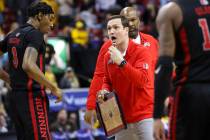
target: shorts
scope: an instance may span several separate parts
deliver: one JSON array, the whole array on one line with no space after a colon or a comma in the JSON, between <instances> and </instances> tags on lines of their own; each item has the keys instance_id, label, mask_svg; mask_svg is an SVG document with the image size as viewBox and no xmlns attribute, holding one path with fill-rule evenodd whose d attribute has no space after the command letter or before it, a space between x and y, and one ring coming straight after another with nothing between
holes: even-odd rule
<instances>
[{"instance_id":1,"label":"shorts","mask_svg":"<svg viewBox=\"0 0 210 140\"><path fill-rule=\"evenodd\" d=\"M49 129L48 119L49 105L49 101L47 96L44 90L34 91L21 91L13 90L10 94L9 96L10 104L9 106L12 111L11 114L12 120L14 121L18 140L49 140L51 139Z\"/></svg>"},{"instance_id":2,"label":"shorts","mask_svg":"<svg viewBox=\"0 0 210 140\"><path fill-rule=\"evenodd\" d=\"M210 139L210 88L209 84L187 84L189 85L181 86L177 86L175 89L175 94L174 99L172 105L170 116L170 121L169 140L197 140Z\"/></svg>"}]
</instances>

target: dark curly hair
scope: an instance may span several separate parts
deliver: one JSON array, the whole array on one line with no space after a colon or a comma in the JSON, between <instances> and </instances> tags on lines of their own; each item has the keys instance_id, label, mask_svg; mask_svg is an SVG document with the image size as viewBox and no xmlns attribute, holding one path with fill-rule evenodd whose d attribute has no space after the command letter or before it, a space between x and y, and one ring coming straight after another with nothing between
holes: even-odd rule
<instances>
[{"instance_id":1,"label":"dark curly hair","mask_svg":"<svg viewBox=\"0 0 210 140\"><path fill-rule=\"evenodd\" d=\"M45 14L54 14L53 10L52 10L51 6L50 6L44 2L36 1L32 3L31 4L27 9L27 13L28 17L34 17L40 13Z\"/></svg>"}]
</instances>

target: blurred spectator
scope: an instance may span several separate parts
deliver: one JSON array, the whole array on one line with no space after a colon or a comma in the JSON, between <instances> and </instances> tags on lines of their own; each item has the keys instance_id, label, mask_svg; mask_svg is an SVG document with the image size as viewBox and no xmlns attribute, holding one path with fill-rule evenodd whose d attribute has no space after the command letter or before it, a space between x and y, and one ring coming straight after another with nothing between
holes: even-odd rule
<instances>
[{"instance_id":1,"label":"blurred spectator","mask_svg":"<svg viewBox=\"0 0 210 140\"><path fill-rule=\"evenodd\" d=\"M0 14L3 10L4 12L5 7L5 3L4 0L0 0Z\"/></svg>"},{"instance_id":2,"label":"blurred spectator","mask_svg":"<svg viewBox=\"0 0 210 140\"><path fill-rule=\"evenodd\" d=\"M0 133L4 133L8 132L6 120L4 113L0 112Z\"/></svg>"},{"instance_id":3,"label":"blurred spectator","mask_svg":"<svg viewBox=\"0 0 210 140\"><path fill-rule=\"evenodd\" d=\"M162 6L168 3L170 0L160 0L160 6Z\"/></svg>"},{"instance_id":4,"label":"blurred spectator","mask_svg":"<svg viewBox=\"0 0 210 140\"><path fill-rule=\"evenodd\" d=\"M90 46L88 47L92 48L97 49L102 45L103 41L103 30L102 32L101 28L92 28L91 30L90 28L89 42Z\"/></svg>"},{"instance_id":5,"label":"blurred spectator","mask_svg":"<svg viewBox=\"0 0 210 140\"><path fill-rule=\"evenodd\" d=\"M51 70L51 67L48 65L46 65L45 77L55 85L58 85L56 79L55 75L54 74Z\"/></svg>"},{"instance_id":6,"label":"blurred spectator","mask_svg":"<svg viewBox=\"0 0 210 140\"><path fill-rule=\"evenodd\" d=\"M76 113L74 112L73 112L69 114L69 119L68 120L71 125L72 125L72 129L71 130L73 131L78 130L78 117Z\"/></svg>"},{"instance_id":7,"label":"blurred spectator","mask_svg":"<svg viewBox=\"0 0 210 140\"><path fill-rule=\"evenodd\" d=\"M4 81L0 79L0 105L1 103L1 99L2 101L1 97L7 94L8 90L8 87L7 89L6 85ZM0 107L1 108L1 104ZM2 109L0 109L0 110L1 110Z\"/></svg>"},{"instance_id":8,"label":"blurred spectator","mask_svg":"<svg viewBox=\"0 0 210 140\"><path fill-rule=\"evenodd\" d=\"M87 28L95 28L97 25L96 26L97 22L97 17L93 12L93 8L88 8L90 9L81 12L80 14L81 20L82 18L85 22L87 26Z\"/></svg>"},{"instance_id":9,"label":"blurred spectator","mask_svg":"<svg viewBox=\"0 0 210 140\"><path fill-rule=\"evenodd\" d=\"M63 77L60 82L60 88L64 89L69 88L78 88L80 87L78 79L75 74L72 68L73 67L68 67L66 70L66 71Z\"/></svg>"},{"instance_id":10,"label":"blurred spectator","mask_svg":"<svg viewBox=\"0 0 210 140\"><path fill-rule=\"evenodd\" d=\"M3 106L2 101L0 101L0 114L4 114L2 115L7 116L7 114L5 110L4 105Z\"/></svg>"},{"instance_id":11,"label":"blurred spectator","mask_svg":"<svg viewBox=\"0 0 210 140\"><path fill-rule=\"evenodd\" d=\"M57 116L57 120L51 125L51 131L56 132L71 132L75 130L72 126L72 125L68 120L68 114L66 110L64 109L63 109L59 111Z\"/></svg>"},{"instance_id":12,"label":"blurred spectator","mask_svg":"<svg viewBox=\"0 0 210 140\"><path fill-rule=\"evenodd\" d=\"M54 11L55 15L57 15L59 6L56 0L40 0L44 2L45 2L52 7L53 11Z\"/></svg>"},{"instance_id":13,"label":"blurred spectator","mask_svg":"<svg viewBox=\"0 0 210 140\"><path fill-rule=\"evenodd\" d=\"M19 27L19 23L15 22L13 22L10 27L10 32L12 32Z\"/></svg>"},{"instance_id":14,"label":"blurred spectator","mask_svg":"<svg viewBox=\"0 0 210 140\"><path fill-rule=\"evenodd\" d=\"M4 39L4 35L5 35L1 27L0 28L0 40L3 40Z\"/></svg>"},{"instance_id":15,"label":"blurred spectator","mask_svg":"<svg viewBox=\"0 0 210 140\"><path fill-rule=\"evenodd\" d=\"M5 9L3 13L4 17L4 23L2 24L2 28L5 34L6 34L10 31L10 27L12 23L16 21L17 18L14 12L15 11L10 10L12 9L6 8Z\"/></svg>"},{"instance_id":16,"label":"blurred spectator","mask_svg":"<svg viewBox=\"0 0 210 140\"><path fill-rule=\"evenodd\" d=\"M90 7L93 7L95 4L95 0L75 0L74 3L74 5L77 10L77 12L81 11L86 10Z\"/></svg>"},{"instance_id":17,"label":"blurred spectator","mask_svg":"<svg viewBox=\"0 0 210 140\"><path fill-rule=\"evenodd\" d=\"M5 7L4 0L0 0L0 24L4 23L2 22L4 21L2 12L4 11Z\"/></svg>"},{"instance_id":18,"label":"blurred spectator","mask_svg":"<svg viewBox=\"0 0 210 140\"><path fill-rule=\"evenodd\" d=\"M69 26L73 24L72 23L74 22L73 14L74 16L74 9L72 7L73 1L71 0L57 0L59 4L58 15L59 29L63 29L65 26Z\"/></svg>"},{"instance_id":19,"label":"blurred spectator","mask_svg":"<svg viewBox=\"0 0 210 140\"><path fill-rule=\"evenodd\" d=\"M55 75L54 74L51 69L50 64L51 61L53 56L55 55L55 51L52 45L50 44L46 44L46 48L45 59L46 66L45 70L46 68L45 74L46 78L50 81L56 85L58 85L56 79Z\"/></svg>"},{"instance_id":20,"label":"blurred spectator","mask_svg":"<svg viewBox=\"0 0 210 140\"><path fill-rule=\"evenodd\" d=\"M71 30L72 46L74 48L87 48L88 46L88 38L89 34L87 30L86 29L85 24L82 20L78 20L77 22L76 20L75 27Z\"/></svg>"},{"instance_id":21,"label":"blurred spectator","mask_svg":"<svg viewBox=\"0 0 210 140\"><path fill-rule=\"evenodd\" d=\"M45 60L46 65L49 65L52 58L55 54L55 51L53 46L52 45L47 43L46 46Z\"/></svg>"},{"instance_id":22,"label":"blurred spectator","mask_svg":"<svg viewBox=\"0 0 210 140\"><path fill-rule=\"evenodd\" d=\"M97 10L101 11L105 11L109 10L110 7L114 5L116 5L116 0L96 0L95 6Z\"/></svg>"}]
</instances>

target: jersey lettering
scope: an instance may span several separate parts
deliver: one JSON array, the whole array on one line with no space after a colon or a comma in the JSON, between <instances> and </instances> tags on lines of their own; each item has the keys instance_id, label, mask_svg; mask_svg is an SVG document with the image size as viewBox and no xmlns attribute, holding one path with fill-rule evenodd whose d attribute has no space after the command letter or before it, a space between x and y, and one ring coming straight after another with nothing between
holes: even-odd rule
<instances>
[{"instance_id":1,"label":"jersey lettering","mask_svg":"<svg viewBox=\"0 0 210 140\"><path fill-rule=\"evenodd\" d=\"M204 39L203 44L203 50L205 51L209 51L210 49L210 37L209 28L207 22L208 21L204 18L202 18L198 20L199 25L201 28L203 36L203 41Z\"/></svg>"}]
</instances>

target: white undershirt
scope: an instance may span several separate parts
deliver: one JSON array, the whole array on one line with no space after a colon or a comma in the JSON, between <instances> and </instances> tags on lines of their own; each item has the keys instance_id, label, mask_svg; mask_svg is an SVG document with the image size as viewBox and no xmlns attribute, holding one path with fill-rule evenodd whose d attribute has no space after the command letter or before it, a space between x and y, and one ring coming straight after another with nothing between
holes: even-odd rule
<instances>
[{"instance_id":1,"label":"white undershirt","mask_svg":"<svg viewBox=\"0 0 210 140\"><path fill-rule=\"evenodd\" d=\"M139 33L138 36L134 39L132 39L132 41L138 44L141 44L141 40L140 35ZM123 57L126 55L127 49L127 47L123 54Z\"/></svg>"},{"instance_id":2,"label":"white undershirt","mask_svg":"<svg viewBox=\"0 0 210 140\"><path fill-rule=\"evenodd\" d=\"M138 44L141 44L141 40L140 35L139 33L138 35L135 40L134 38L133 41L134 42Z\"/></svg>"}]
</instances>

